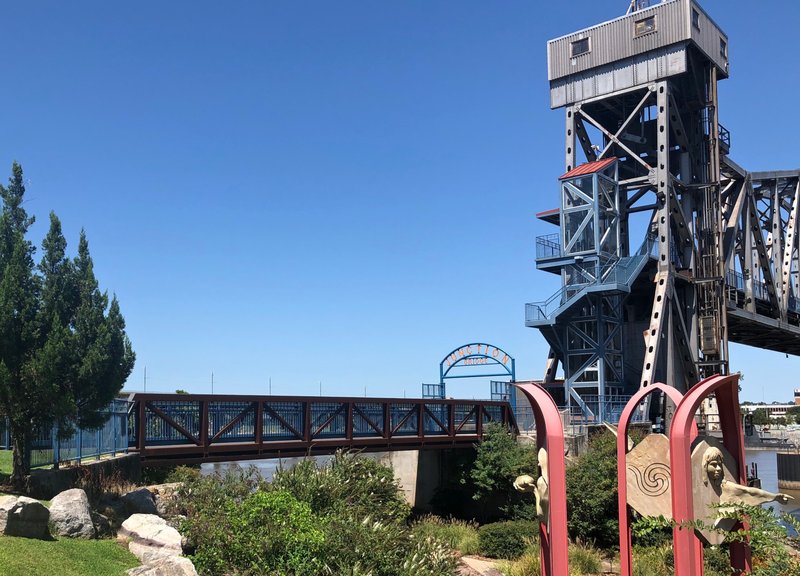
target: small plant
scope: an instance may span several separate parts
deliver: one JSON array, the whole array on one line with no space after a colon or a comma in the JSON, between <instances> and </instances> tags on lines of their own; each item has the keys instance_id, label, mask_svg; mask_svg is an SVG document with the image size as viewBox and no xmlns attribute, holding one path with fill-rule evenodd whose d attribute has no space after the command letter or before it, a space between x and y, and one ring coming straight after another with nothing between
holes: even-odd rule
<instances>
[{"instance_id":1,"label":"small plant","mask_svg":"<svg viewBox=\"0 0 800 576\"><path fill-rule=\"evenodd\" d=\"M671 546L667 545L653 547L647 547L635 546L633 550L633 576L671 576L675 573L672 568L673 560L673 551Z\"/></svg>"},{"instance_id":2,"label":"small plant","mask_svg":"<svg viewBox=\"0 0 800 576\"><path fill-rule=\"evenodd\" d=\"M416 539L436 538L448 545L450 549L458 551L462 555L469 555L478 554L480 550L477 526L473 523L451 518L447 519L432 515L425 515L412 524L412 533Z\"/></svg>"},{"instance_id":3,"label":"small plant","mask_svg":"<svg viewBox=\"0 0 800 576\"><path fill-rule=\"evenodd\" d=\"M578 542L570 545L568 553L569 559L570 574L579 575L600 573L602 570L602 557L599 551L594 547L585 543Z\"/></svg>"},{"instance_id":4,"label":"small plant","mask_svg":"<svg viewBox=\"0 0 800 576\"><path fill-rule=\"evenodd\" d=\"M530 540L526 545L524 552L518 559L510 562L505 562L500 564L500 570L504 576L541 576L540 548L537 540Z\"/></svg>"},{"instance_id":5,"label":"small plant","mask_svg":"<svg viewBox=\"0 0 800 576\"><path fill-rule=\"evenodd\" d=\"M535 537L538 533L537 523L526 521L504 521L485 525L478 529L480 550L483 555L494 558L512 560L518 558L524 553L527 541Z\"/></svg>"},{"instance_id":6,"label":"small plant","mask_svg":"<svg viewBox=\"0 0 800 576\"><path fill-rule=\"evenodd\" d=\"M632 544L644 547L658 547L672 543L673 522L663 516L654 517L646 516L640 516L631 524Z\"/></svg>"},{"instance_id":7,"label":"small plant","mask_svg":"<svg viewBox=\"0 0 800 576\"><path fill-rule=\"evenodd\" d=\"M119 496L135 488L135 484L126 479L120 470L115 470L109 474L101 467L79 466L77 469L78 476L75 482L75 487L85 491L89 500L95 503L105 496Z\"/></svg>"}]
</instances>

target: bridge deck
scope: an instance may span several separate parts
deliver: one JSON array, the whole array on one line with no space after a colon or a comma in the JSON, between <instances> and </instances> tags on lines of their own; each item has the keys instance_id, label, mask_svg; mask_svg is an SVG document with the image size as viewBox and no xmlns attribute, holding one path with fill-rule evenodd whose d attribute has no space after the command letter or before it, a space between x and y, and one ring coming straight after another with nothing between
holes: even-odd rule
<instances>
[{"instance_id":1,"label":"bridge deck","mask_svg":"<svg viewBox=\"0 0 800 576\"><path fill-rule=\"evenodd\" d=\"M331 453L338 449L393 450L436 448L469 447L479 440L485 424L495 421L511 428L517 428L510 405L506 402L475 400L456 400L271 396L238 396L163 394L137 394L130 396L130 451L136 453L147 463L188 463L281 457Z\"/></svg>"}]
</instances>

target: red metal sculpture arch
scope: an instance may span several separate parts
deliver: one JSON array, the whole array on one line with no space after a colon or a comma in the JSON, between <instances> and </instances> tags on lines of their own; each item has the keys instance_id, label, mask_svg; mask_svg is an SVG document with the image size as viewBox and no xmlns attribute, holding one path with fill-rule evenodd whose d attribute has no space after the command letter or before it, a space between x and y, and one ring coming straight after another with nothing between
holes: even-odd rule
<instances>
[{"instance_id":1,"label":"red metal sculpture arch","mask_svg":"<svg viewBox=\"0 0 800 576\"><path fill-rule=\"evenodd\" d=\"M660 391L667 395L677 407L684 396L675 388L662 383L655 383L635 393L626 405L619 420L617 432L618 491L618 506L620 541L620 558L621 576L632 576L631 533L627 494L627 474L628 432L633 414L639 405L648 395ZM697 436L697 427L694 423L690 431L692 439ZM700 554L699 549L696 553Z\"/></svg>"},{"instance_id":2,"label":"red metal sculpture arch","mask_svg":"<svg viewBox=\"0 0 800 576\"><path fill-rule=\"evenodd\" d=\"M538 385L530 384L515 384L526 396L533 410L536 427L537 448L545 448L548 453L547 467L549 486L549 513L548 522L539 521L539 531L541 547L541 555L540 560L543 576L568 576L568 549L566 491L563 426L558 409L553 399L545 389Z\"/></svg>"},{"instance_id":3,"label":"red metal sculpture arch","mask_svg":"<svg viewBox=\"0 0 800 576\"><path fill-rule=\"evenodd\" d=\"M669 433L670 449L673 517L675 522L674 533L675 576L703 576L702 547L695 530L690 524L695 520L691 452L693 439L692 428L695 422L695 414L702 401L713 393L717 402L724 447L733 456L738 468L738 484L746 484L745 454L738 397L738 374L724 376L716 375L702 380L688 391L678 406ZM730 547L731 563L732 568L749 573L751 569L750 549L746 543L732 543Z\"/></svg>"}]
</instances>

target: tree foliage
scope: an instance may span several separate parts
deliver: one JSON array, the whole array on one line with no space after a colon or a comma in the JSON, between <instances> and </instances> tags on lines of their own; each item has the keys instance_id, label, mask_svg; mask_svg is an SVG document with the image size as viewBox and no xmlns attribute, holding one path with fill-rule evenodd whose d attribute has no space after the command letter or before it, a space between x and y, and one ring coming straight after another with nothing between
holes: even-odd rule
<instances>
[{"instance_id":1,"label":"tree foliage","mask_svg":"<svg viewBox=\"0 0 800 576\"><path fill-rule=\"evenodd\" d=\"M11 481L20 486L30 469L29 450L32 435L39 429L57 423L62 435L68 435L77 427L92 429L101 426L104 420L101 410L114 398L132 370L135 357L125 331L125 324L117 300L99 289L85 233L81 232L76 258L67 257L67 246L58 217L51 213L49 230L42 243L43 253L38 266L34 263L35 248L26 236L35 219L28 216L23 206L25 191L22 167L14 162L9 185L0 189L3 204L0 216L0 412L7 415L14 440L14 470Z\"/></svg>"},{"instance_id":2,"label":"tree foliage","mask_svg":"<svg viewBox=\"0 0 800 576\"><path fill-rule=\"evenodd\" d=\"M576 459L574 463L566 468L567 507L568 515L568 531L571 538L594 543L601 547L614 547L618 541L616 436L605 430L591 437L587 452Z\"/></svg>"},{"instance_id":3,"label":"tree foliage","mask_svg":"<svg viewBox=\"0 0 800 576\"><path fill-rule=\"evenodd\" d=\"M786 415L787 423L791 424L792 423L800 423L800 405L791 407L787 410Z\"/></svg>"},{"instance_id":4,"label":"tree foliage","mask_svg":"<svg viewBox=\"0 0 800 576\"><path fill-rule=\"evenodd\" d=\"M534 474L536 470L536 454L531 446L518 443L512 434L501 425L492 423L486 426L481 443L477 447L477 455L470 473L470 478L474 487L472 499L481 504L482 512L479 516L484 520L497 515L496 510L500 511L502 517L512 517L531 518L535 513L532 495L518 493L513 487L514 480L521 474ZM525 509L530 512L526 516Z\"/></svg>"},{"instance_id":5,"label":"tree foliage","mask_svg":"<svg viewBox=\"0 0 800 576\"><path fill-rule=\"evenodd\" d=\"M752 412L752 417L753 424L761 426L770 424L770 419L767 412L765 408L759 408Z\"/></svg>"},{"instance_id":6,"label":"tree foliage","mask_svg":"<svg viewBox=\"0 0 800 576\"><path fill-rule=\"evenodd\" d=\"M175 510L185 516L180 530L195 547L193 558L200 575L228 574L232 576L259 574L305 576L328 574L356 576L446 576L454 573L456 561L451 549L435 536L417 537L406 522L410 511L399 490L391 468L356 454L337 453L327 465L307 459L291 469L278 471L271 484L264 483L251 471L233 471L224 476L187 475L177 494Z\"/></svg>"}]
</instances>

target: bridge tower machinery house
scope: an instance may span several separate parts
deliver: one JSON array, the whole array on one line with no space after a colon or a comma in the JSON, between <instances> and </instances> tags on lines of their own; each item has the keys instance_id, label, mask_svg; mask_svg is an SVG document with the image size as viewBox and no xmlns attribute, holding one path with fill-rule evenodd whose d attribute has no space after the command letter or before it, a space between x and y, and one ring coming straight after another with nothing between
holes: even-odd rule
<instances>
[{"instance_id":1,"label":"bridge tower machinery house","mask_svg":"<svg viewBox=\"0 0 800 576\"><path fill-rule=\"evenodd\" d=\"M550 346L544 381L551 393L584 417L598 421L614 420L629 394L660 380L684 390L703 377L728 373L728 339L793 354L800 353L798 262L798 171L749 173L728 158L731 137L718 121L717 82L728 77L728 37L694 0L670 0L650 6L638 1L627 15L548 42L548 57L551 109L565 108L564 174L560 178L560 208L538 214L541 219L558 225L560 232L537 238L537 269L561 275L561 289L545 302L526 304L526 325L540 329ZM554 381L559 362L563 366L564 385Z\"/></svg>"}]
</instances>

